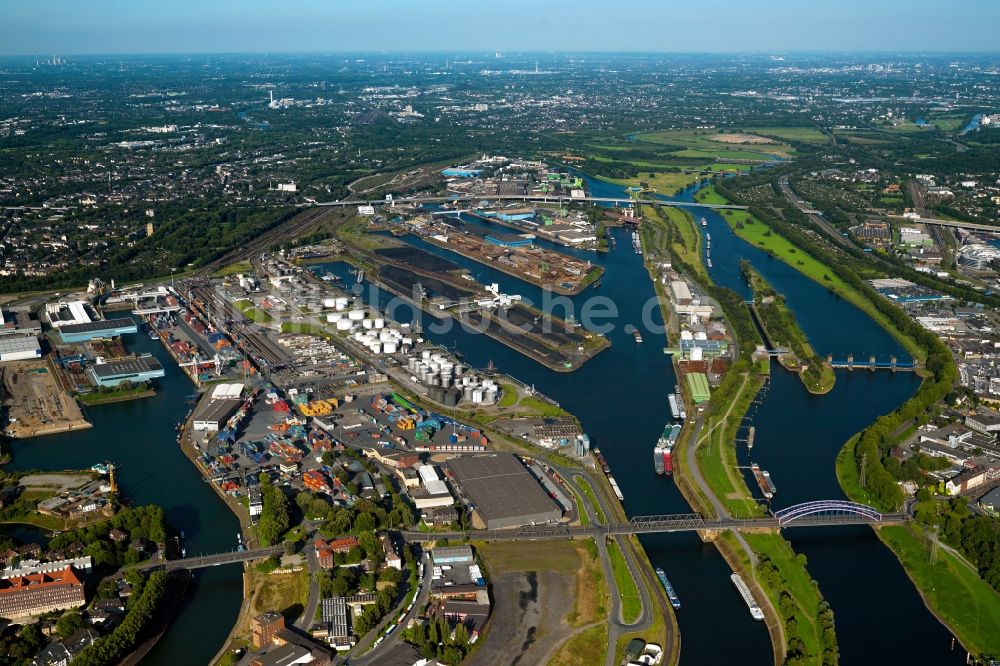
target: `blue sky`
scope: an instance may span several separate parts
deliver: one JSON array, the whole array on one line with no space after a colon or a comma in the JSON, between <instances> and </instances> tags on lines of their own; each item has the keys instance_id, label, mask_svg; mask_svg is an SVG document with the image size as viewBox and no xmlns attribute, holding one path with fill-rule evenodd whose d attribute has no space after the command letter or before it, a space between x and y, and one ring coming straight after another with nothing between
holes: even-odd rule
<instances>
[{"instance_id":1,"label":"blue sky","mask_svg":"<svg viewBox=\"0 0 1000 666\"><path fill-rule=\"evenodd\" d=\"M437 51L633 51L696 52L758 51L1000 51L1000 2L989 0L946 1L942 0L635 0L358 0L23 0L0 0L0 54L33 54L339 51L420 50Z\"/></svg>"}]
</instances>

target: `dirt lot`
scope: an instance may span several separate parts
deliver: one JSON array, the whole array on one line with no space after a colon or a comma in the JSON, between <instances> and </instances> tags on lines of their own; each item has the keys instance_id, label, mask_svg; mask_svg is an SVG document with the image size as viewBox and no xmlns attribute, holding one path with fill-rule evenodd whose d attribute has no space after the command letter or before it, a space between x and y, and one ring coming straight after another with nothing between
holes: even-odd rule
<instances>
[{"instance_id":1,"label":"dirt lot","mask_svg":"<svg viewBox=\"0 0 1000 666\"><path fill-rule=\"evenodd\" d=\"M52 489L59 493L79 488L94 480L95 475L91 474L51 473L45 474L36 474L25 476L20 479L20 484L31 489Z\"/></svg>"},{"instance_id":2,"label":"dirt lot","mask_svg":"<svg viewBox=\"0 0 1000 666\"><path fill-rule=\"evenodd\" d=\"M768 138L750 134L738 133L725 133L711 136L710 139L717 142L729 144L772 144L777 142Z\"/></svg>"},{"instance_id":3,"label":"dirt lot","mask_svg":"<svg viewBox=\"0 0 1000 666\"><path fill-rule=\"evenodd\" d=\"M547 662L561 645L581 627L602 619L606 613L607 593L595 561L591 559L583 542L514 542L476 545L490 575L495 605L483 644L468 663L477 666L500 664L507 666L525 666Z\"/></svg>"},{"instance_id":4,"label":"dirt lot","mask_svg":"<svg viewBox=\"0 0 1000 666\"><path fill-rule=\"evenodd\" d=\"M78 403L60 386L56 377L45 360L9 362L3 369L3 380L4 400L9 422L5 431L10 437L25 438L91 427L84 417Z\"/></svg>"},{"instance_id":5,"label":"dirt lot","mask_svg":"<svg viewBox=\"0 0 1000 666\"><path fill-rule=\"evenodd\" d=\"M508 572L492 578L495 601L495 610L484 644L467 663L471 666L527 666L544 662L544 658L574 632L565 619L574 606L573 591L575 587L572 574L543 571L539 572Z\"/></svg>"}]
</instances>

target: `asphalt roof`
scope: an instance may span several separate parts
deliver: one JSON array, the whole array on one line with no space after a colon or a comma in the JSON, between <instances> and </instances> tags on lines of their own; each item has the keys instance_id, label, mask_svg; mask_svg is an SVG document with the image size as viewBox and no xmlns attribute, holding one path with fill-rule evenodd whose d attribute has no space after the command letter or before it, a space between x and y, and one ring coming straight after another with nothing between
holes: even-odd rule
<instances>
[{"instance_id":1,"label":"asphalt roof","mask_svg":"<svg viewBox=\"0 0 1000 666\"><path fill-rule=\"evenodd\" d=\"M162 366L156 358L151 356L131 359L119 360L91 366L96 376L101 378L112 377L125 374L133 374L154 371L163 370Z\"/></svg>"},{"instance_id":2,"label":"asphalt roof","mask_svg":"<svg viewBox=\"0 0 1000 666\"><path fill-rule=\"evenodd\" d=\"M465 456L453 458L447 464L464 493L484 520L526 516L553 511L561 513L559 509L524 465L511 453L497 453L484 456Z\"/></svg>"},{"instance_id":3,"label":"asphalt roof","mask_svg":"<svg viewBox=\"0 0 1000 666\"><path fill-rule=\"evenodd\" d=\"M131 319L127 318L120 318L94 321L83 323L66 325L59 328L60 333L74 333L113 330L120 328L131 327L136 327L136 323Z\"/></svg>"}]
</instances>

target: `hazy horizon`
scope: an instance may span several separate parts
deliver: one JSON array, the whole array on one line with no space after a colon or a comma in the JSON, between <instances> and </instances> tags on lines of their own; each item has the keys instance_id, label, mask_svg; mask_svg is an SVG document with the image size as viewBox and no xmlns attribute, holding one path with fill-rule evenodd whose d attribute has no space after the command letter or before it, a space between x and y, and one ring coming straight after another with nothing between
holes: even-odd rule
<instances>
[{"instance_id":1,"label":"hazy horizon","mask_svg":"<svg viewBox=\"0 0 1000 666\"><path fill-rule=\"evenodd\" d=\"M858 0L805 3L781 0L758 6L736 0L721 0L709 6L645 0L630 0L611 6L591 0L554 0L543 5L524 0L485 5L454 0L418 3L401 0L371 0L365 4L295 0L278 5L262 0L220 0L209 3L181 0L156 5L117 0L96 0L86 3L51 0L41 12L36 1L6 0L2 13L0 56L62 55L142 55L344 53L514 53L660 53L664 54L815 53L926 53L987 54L1000 51L994 27L1000 24L1000 3L973 0L964 4L961 13L942 0L885 0L875 3Z\"/></svg>"}]
</instances>

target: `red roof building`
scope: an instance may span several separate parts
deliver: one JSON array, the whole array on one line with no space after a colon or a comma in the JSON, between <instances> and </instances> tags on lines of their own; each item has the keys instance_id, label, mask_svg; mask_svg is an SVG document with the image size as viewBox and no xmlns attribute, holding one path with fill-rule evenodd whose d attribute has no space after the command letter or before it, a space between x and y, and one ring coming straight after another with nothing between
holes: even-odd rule
<instances>
[{"instance_id":1,"label":"red roof building","mask_svg":"<svg viewBox=\"0 0 1000 666\"><path fill-rule=\"evenodd\" d=\"M0 580L0 616L8 618L24 617L82 606L86 603L84 584L69 565L64 571L33 574Z\"/></svg>"}]
</instances>

